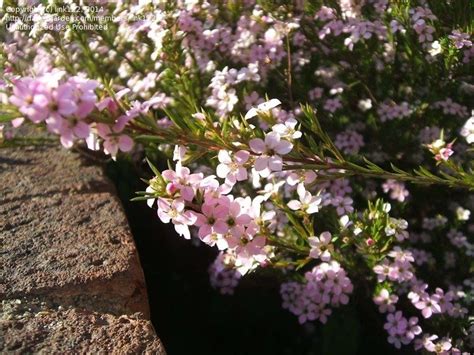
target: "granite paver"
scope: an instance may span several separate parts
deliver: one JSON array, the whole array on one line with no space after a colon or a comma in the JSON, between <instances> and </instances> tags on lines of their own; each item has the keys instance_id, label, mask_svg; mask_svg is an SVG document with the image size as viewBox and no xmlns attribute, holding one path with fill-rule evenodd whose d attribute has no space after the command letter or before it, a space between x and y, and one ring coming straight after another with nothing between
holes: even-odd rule
<instances>
[{"instance_id":1,"label":"granite paver","mask_svg":"<svg viewBox=\"0 0 474 355\"><path fill-rule=\"evenodd\" d=\"M78 154L55 146L28 147L0 149L0 298L4 304L0 310L1 328L5 334L3 344L0 340L0 350L61 352L72 351L75 346L82 351L111 351L115 345L117 352L164 352L149 320L149 309L144 278L135 246L125 215L112 183L108 180L101 167L90 163ZM16 303L20 309L42 305L44 312L21 318L5 314L5 307L11 311ZM60 339L67 340L62 348ZM57 327L59 321L63 326Z\"/></svg>"}]
</instances>

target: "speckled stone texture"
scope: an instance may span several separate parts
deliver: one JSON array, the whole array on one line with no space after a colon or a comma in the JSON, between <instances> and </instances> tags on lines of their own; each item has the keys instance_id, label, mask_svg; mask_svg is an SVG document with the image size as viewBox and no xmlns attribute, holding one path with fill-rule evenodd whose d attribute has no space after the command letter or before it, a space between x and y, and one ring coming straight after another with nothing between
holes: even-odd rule
<instances>
[{"instance_id":1,"label":"speckled stone texture","mask_svg":"<svg viewBox=\"0 0 474 355\"><path fill-rule=\"evenodd\" d=\"M0 297L2 304L0 311L0 351L60 353L88 352L143 353L165 353L148 319L149 310L143 273L127 221L113 186L100 167L90 164L79 155L55 146L0 149ZM24 313L25 308L38 309L39 305L42 310Z\"/></svg>"}]
</instances>

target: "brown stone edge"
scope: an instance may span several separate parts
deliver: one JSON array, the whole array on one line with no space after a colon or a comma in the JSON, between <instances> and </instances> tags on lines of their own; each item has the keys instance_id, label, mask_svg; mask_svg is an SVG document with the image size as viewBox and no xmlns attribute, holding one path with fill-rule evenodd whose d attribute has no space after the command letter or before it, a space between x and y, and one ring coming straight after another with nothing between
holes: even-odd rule
<instances>
[{"instance_id":1,"label":"brown stone edge","mask_svg":"<svg viewBox=\"0 0 474 355\"><path fill-rule=\"evenodd\" d=\"M128 253L125 259L128 266L123 269L104 273L98 278L82 277L76 274L77 279L67 280L61 284L50 284L30 288L23 286L16 287L14 278L9 278L8 272L0 273L0 297L2 301L0 312L0 353L88 353L92 352L121 353L147 353L166 354L149 318L149 308L144 277L137 251L121 204L116 194L115 187L102 172L99 181L88 181L86 185L97 186L99 194L106 193L124 220L121 227L129 234L122 241ZM16 229L23 227L21 222L12 224L5 218L4 223L0 222L0 242L1 248L14 238ZM11 168L15 163L15 156L23 157L25 152L21 150L9 149L0 151L0 182L3 177L2 168ZM60 191L41 193L34 197L25 196L24 200L40 199L47 200L50 196L75 194L74 189L66 188ZM60 148L46 148L46 156L55 153L62 159L68 154L65 160L83 161L81 157L64 151ZM0 199L6 204L14 202L8 200L10 186L0 185ZM39 157L33 156L32 161L46 158L41 153ZM8 218L8 212L0 210L0 220L3 213Z\"/></svg>"}]
</instances>

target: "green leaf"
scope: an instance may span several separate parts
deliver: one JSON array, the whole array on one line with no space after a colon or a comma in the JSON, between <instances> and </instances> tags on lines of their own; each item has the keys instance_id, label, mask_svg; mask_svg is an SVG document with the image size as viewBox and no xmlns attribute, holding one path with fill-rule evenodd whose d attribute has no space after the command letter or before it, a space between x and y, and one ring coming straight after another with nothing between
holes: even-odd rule
<instances>
[{"instance_id":1,"label":"green leaf","mask_svg":"<svg viewBox=\"0 0 474 355\"><path fill-rule=\"evenodd\" d=\"M160 171L154 166L148 158L146 158L146 160L149 166L153 172L156 176L160 176L161 177Z\"/></svg>"},{"instance_id":2,"label":"green leaf","mask_svg":"<svg viewBox=\"0 0 474 355\"><path fill-rule=\"evenodd\" d=\"M142 196L138 196L138 197L131 198L130 201L134 202L139 201L145 201L155 197Z\"/></svg>"},{"instance_id":3,"label":"green leaf","mask_svg":"<svg viewBox=\"0 0 474 355\"><path fill-rule=\"evenodd\" d=\"M138 141L145 142L143 143L149 142L153 142L160 143L164 142L164 139L162 137L150 135L139 135L134 138L134 139Z\"/></svg>"},{"instance_id":4,"label":"green leaf","mask_svg":"<svg viewBox=\"0 0 474 355\"><path fill-rule=\"evenodd\" d=\"M16 118L22 117L21 116L21 114L17 113L6 113L2 112L1 114L0 112L0 122L9 122Z\"/></svg>"}]
</instances>

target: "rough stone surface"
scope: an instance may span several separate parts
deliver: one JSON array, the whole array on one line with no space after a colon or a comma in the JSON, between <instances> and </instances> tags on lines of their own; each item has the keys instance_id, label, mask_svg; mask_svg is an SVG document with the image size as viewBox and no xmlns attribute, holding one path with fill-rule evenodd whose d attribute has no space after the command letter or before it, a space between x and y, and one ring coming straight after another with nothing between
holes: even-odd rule
<instances>
[{"instance_id":1,"label":"rough stone surface","mask_svg":"<svg viewBox=\"0 0 474 355\"><path fill-rule=\"evenodd\" d=\"M133 240L123 211L112 184L99 166L89 164L78 155L55 146L41 147L0 149L0 297L3 301L1 331L6 336L0 338L0 350L59 352L89 351L128 352L134 353L147 351L164 353L149 321L149 311L143 274ZM29 307L34 310L23 317L5 313L5 309L21 311ZM45 309L37 312L39 305Z\"/></svg>"},{"instance_id":2,"label":"rough stone surface","mask_svg":"<svg viewBox=\"0 0 474 355\"><path fill-rule=\"evenodd\" d=\"M113 353L117 354L164 353L161 343L156 336L153 328L148 320L144 320L141 314L117 316L72 308L64 310L61 306L56 308L37 300L27 300L16 299L2 302L2 318L0 322L0 332L4 335L0 339L0 349L6 352L24 353L23 352L72 354L83 353Z\"/></svg>"}]
</instances>

